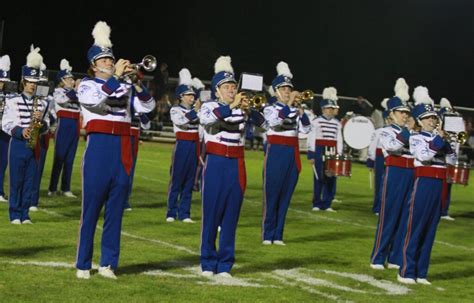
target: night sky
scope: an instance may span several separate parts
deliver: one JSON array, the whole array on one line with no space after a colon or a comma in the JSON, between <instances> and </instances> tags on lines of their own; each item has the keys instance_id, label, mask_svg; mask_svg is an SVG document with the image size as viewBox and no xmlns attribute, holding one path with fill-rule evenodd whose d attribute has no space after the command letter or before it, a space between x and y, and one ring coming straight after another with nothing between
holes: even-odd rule
<instances>
[{"instance_id":1,"label":"night sky","mask_svg":"<svg viewBox=\"0 0 474 303\"><path fill-rule=\"evenodd\" d=\"M395 80L404 76L412 91L417 84L427 86L433 99L438 103L441 97L447 97L453 104L474 107L474 0L382 1L275 1L155 1L148 4L144 1L131 1L127 8L107 3L68 2L75 8L67 8L62 5L48 3L29 5L15 1L16 7L7 8L3 5L1 19L5 20L2 54L9 54L12 60L13 79L18 79L20 68L24 64L31 42L40 47L48 69L58 69L60 60L67 57L76 72L84 72L87 68L86 52L93 42L91 34L94 24L99 20L105 20L112 28L111 38L115 55L138 63L145 54L154 54L159 61L168 63L171 77L176 76L180 68L188 67L193 75L203 79L211 79L215 60L219 55L231 55L236 73L243 71L264 74L265 83L270 83L276 73L275 66L281 59L288 63L294 76L294 82L299 89L310 88L320 93L325 86L336 86L340 95L365 97L377 106L384 97L392 97Z\"/></svg>"}]
</instances>

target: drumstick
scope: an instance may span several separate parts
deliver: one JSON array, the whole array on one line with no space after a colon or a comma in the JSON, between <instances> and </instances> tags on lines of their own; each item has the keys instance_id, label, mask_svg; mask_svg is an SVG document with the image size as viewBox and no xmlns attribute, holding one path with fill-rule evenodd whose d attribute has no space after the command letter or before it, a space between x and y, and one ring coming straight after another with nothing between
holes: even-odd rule
<instances>
[{"instance_id":1,"label":"drumstick","mask_svg":"<svg viewBox=\"0 0 474 303\"><path fill-rule=\"evenodd\" d=\"M312 165L313 170L316 180L319 180L318 174L314 165Z\"/></svg>"},{"instance_id":2,"label":"drumstick","mask_svg":"<svg viewBox=\"0 0 474 303\"><path fill-rule=\"evenodd\" d=\"M202 157L203 156L199 156L199 159L202 166L204 166L204 161Z\"/></svg>"},{"instance_id":3,"label":"drumstick","mask_svg":"<svg viewBox=\"0 0 474 303\"><path fill-rule=\"evenodd\" d=\"M372 182L372 177L373 179L372 172L373 171L369 171L369 183L370 189L373 189Z\"/></svg>"}]
</instances>

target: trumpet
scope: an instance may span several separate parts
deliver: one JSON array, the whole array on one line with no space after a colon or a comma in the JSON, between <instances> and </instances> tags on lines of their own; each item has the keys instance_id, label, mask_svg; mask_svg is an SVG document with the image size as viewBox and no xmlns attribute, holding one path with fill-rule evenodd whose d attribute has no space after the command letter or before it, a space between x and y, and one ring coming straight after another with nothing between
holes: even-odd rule
<instances>
[{"instance_id":1,"label":"trumpet","mask_svg":"<svg viewBox=\"0 0 474 303\"><path fill-rule=\"evenodd\" d=\"M140 70L141 69L142 69L148 72L151 72L155 70L157 66L157 60L154 56L150 55L146 55L142 60L140 63L138 63L130 64L129 67L133 69L133 70L124 74L123 74L121 78L130 77L137 74Z\"/></svg>"},{"instance_id":2,"label":"trumpet","mask_svg":"<svg viewBox=\"0 0 474 303\"><path fill-rule=\"evenodd\" d=\"M314 93L312 90L308 89L306 90L305 90L296 96L294 103L294 105L300 106L303 101L308 101L314 99L315 94Z\"/></svg>"},{"instance_id":3,"label":"trumpet","mask_svg":"<svg viewBox=\"0 0 474 303\"><path fill-rule=\"evenodd\" d=\"M263 94L258 94L244 93L245 97L248 102L248 106L241 106L242 109L245 110L251 109L258 110L262 109L267 103L267 99L265 95Z\"/></svg>"},{"instance_id":4,"label":"trumpet","mask_svg":"<svg viewBox=\"0 0 474 303\"><path fill-rule=\"evenodd\" d=\"M447 140L451 143L458 143L462 145L466 143L467 139L468 139L467 132L457 132L459 133L453 132L447 132L446 136Z\"/></svg>"}]
</instances>

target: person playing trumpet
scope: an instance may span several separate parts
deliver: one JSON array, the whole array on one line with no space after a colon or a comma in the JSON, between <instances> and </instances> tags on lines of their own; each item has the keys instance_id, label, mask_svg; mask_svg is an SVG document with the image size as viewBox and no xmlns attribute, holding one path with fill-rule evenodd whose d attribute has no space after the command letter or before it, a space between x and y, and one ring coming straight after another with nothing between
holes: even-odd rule
<instances>
[{"instance_id":1,"label":"person playing trumpet","mask_svg":"<svg viewBox=\"0 0 474 303\"><path fill-rule=\"evenodd\" d=\"M277 66L277 75L271 83L278 101L264 108L264 117L268 124L267 137L263 176L262 245L286 245L283 241L283 234L286 215L301 169L298 135L299 132L308 133L310 129L310 120L299 105L300 92L293 90L292 75L287 63L279 62Z\"/></svg>"},{"instance_id":2,"label":"person playing trumpet","mask_svg":"<svg viewBox=\"0 0 474 303\"><path fill-rule=\"evenodd\" d=\"M193 82L189 70L184 67L179 73L179 84L176 89L176 98L181 102L171 108L170 114L173 125L174 132L176 136L176 142L172 157L172 162L170 170L170 181L168 189L168 199L167 203L168 207L166 218L166 222L174 222L176 218L186 223L193 223L190 212L191 208L192 191L195 180L200 155L199 124L199 120L197 114L200 108L201 104L199 100L195 102L195 91L192 86Z\"/></svg>"},{"instance_id":3,"label":"person playing trumpet","mask_svg":"<svg viewBox=\"0 0 474 303\"><path fill-rule=\"evenodd\" d=\"M410 137L410 151L414 157L415 175L414 187L408 203L409 213L408 220L401 223L406 226L403 245L402 260L397 278L399 282L407 284L422 284L427 285L431 284L427 279L430 257L435 238L437 227L440 219L443 188L443 183L446 178L446 164L455 164L457 156L449 142L444 139L444 131L439 128L439 117L433 107L433 101L430 97L426 87L418 86L414 92L415 106L412 111L414 118L421 127L421 132Z\"/></svg>"},{"instance_id":4,"label":"person playing trumpet","mask_svg":"<svg viewBox=\"0 0 474 303\"><path fill-rule=\"evenodd\" d=\"M244 133L246 114L242 108L249 107L244 93L237 93L237 82L234 75L230 57L221 56L217 60L214 67L215 73L211 82L211 88L213 100L203 103L199 112L200 123L204 128L204 137L206 145L206 155L202 178L202 218L201 241L201 267L203 276L211 276L216 274L222 277L229 277L235 258L235 244L236 230L246 185L246 175L244 157ZM219 242L219 252L216 248L216 239L219 225L221 228Z\"/></svg>"},{"instance_id":5,"label":"person playing trumpet","mask_svg":"<svg viewBox=\"0 0 474 303\"><path fill-rule=\"evenodd\" d=\"M11 136L9 148L9 169L10 177L9 212L10 222L13 224L32 224L29 214L29 208L32 203L32 198L34 194L34 183L40 157L39 133L43 133L48 130L49 124L48 116L43 114L47 107L46 101L41 98L35 96L36 87L41 75L40 70L42 64L43 58L39 53L40 49L36 48L32 45L31 50L27 57L27 63L22 69L22 79L20 87L22 94L12 94L6 100L4 112L2 120L2 127L3 131Z\"/></svg>"},{"instance_id":6,"label":"person playing trumpet","mask_svg":"<svg viewBox=\"0 0 474 303\"><path fill-rule=\"evenodd\" d=\"M125 202L128 197L131 170L133 166L131 139L130 133L131 111L131 105L139 112L147 113L152 111L155 106L155 102L144 86L122 80L124 75L133 72L130 61L122 59L115 61L110 38L110 28L105 22L99 21L95 26L92 34L95 40L94 44L88 49L87 58L90 65L89 71L91 78L83 79L79 85L77 95L80 103L87 135L87 145L84 153L82 170L83 184L82 210L79 231L76 265L76 277L82 279L89 279L92 264L94 233L101 210L105 205L104 225L102 236L99 275L107 278L116 279L114 271L118 265L120 250L120 244L121 226Z\"/></svg>"}]
</instances>

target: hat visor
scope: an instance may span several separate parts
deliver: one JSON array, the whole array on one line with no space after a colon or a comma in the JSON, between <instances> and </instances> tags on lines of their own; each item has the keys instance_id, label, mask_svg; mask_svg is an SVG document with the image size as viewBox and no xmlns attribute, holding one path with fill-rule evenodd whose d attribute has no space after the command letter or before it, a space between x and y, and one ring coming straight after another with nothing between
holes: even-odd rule
<instances>
[{"instance_id":1,"label":"hat visor","mask_svg":"<svg viewBox=\"0 0 474 303\"><path fill-rule=\"evenodd\" d=\"M37 77L33 77L25 76L27 77L23 77L23 79L29 82L38 82L42 80L42 79Z\"/></svg>"},{"instance_id":2,"label":"hat visor","mask_svg":"<svg viewBox=\"0 0 474 303\"><path fill-rule=\"evenodd\" d=\"M431 112L426 112L418 116L418 119L423 119L431 116L435 116L438 117L438 114L435 112L429 111Z\"/></svg>"},{"instance_id":3,"label":"hat visor","mask_svg":"<svg viewBox=\"0 0 474 303\"><path fill-rule=\"evenodd\" d=\"M394 111L399 111L406 112L410 113L411 111L408 107L404 106L399 106L401 107L396 107L391 110Z\"/></svg>"},{"instance_id":4,"label":"hat visor","mask_svg":"<svg viewBox=\"0 0 474 303\"><path fill-rule=\"evenodd\" d=\"M293 84L288 82L284 82L282 83L281 83L275 86L275 89L282 87L289 87L294 88Z\"/></svg>"},{"instance_id":5,"label":"hat visor","mask_svg":"<svg viewBox=\"0 0 474 303\"><path fill-rule=\"evenodd\" d=\"M9 82L12 81L8 78L0 78L0 81L5 82Z\"/></svg>"},{"instance_id":6,"label":"hat visor","mask_svg":"<svg viewBox=\"0 0 474 303\"><path fill-rule=\"evenodd\" d=\"M232 82L231 83L237 84L237 81L233 78L225 78L223 79L219 82L218 82L216 86L218 87L226 83Z\"/></svg>"},{"instance_id":7,"label":"hat visor","mask_svg":"<svg viewBox=\"0 0 474 303\"><path fill-rule=\"evenodd\" d=\"M92 59L92 63L99 59L104 58L110 58L114 60L115 60L115 57L109 53L103 53L99 54L95 57Z\"/></svg>"}]
</instances>

